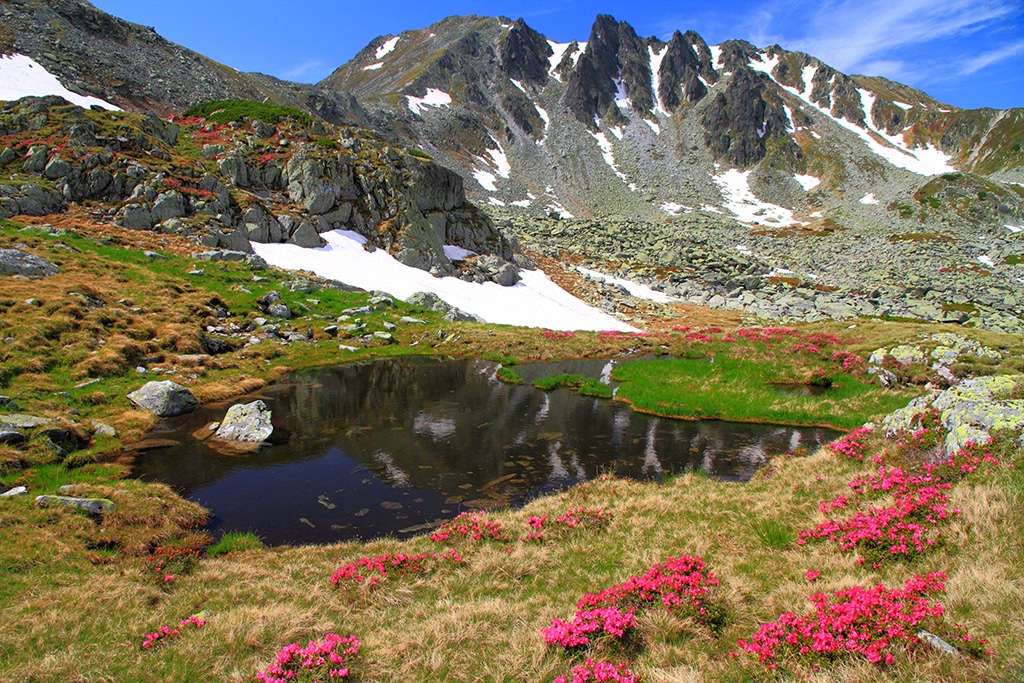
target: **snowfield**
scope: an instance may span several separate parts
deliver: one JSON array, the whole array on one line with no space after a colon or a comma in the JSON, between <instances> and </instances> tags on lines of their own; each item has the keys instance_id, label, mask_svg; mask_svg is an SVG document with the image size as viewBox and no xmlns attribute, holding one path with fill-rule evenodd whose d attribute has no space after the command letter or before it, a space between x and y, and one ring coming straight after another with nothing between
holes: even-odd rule
<instances>
[{"instance_id":1,"label":"snowfield","mask_svg":"<svg viewBox=\"0 0 1024 683\"><path fill-rule=\"evenodd\" d=\"M366 251L363 246L367 240L360 235L350 231L333 231L322 234L328 245L317 249L309 249L287 244L253 243L254 250L271 265L292 270L305 269L321 276L369 291L381 291L403 300L420 291L433 292L450 305L479 316L490 323L563 330L605 330L636 331L632 327L570 295L555 284L540 270L522 270L522 281L511 287L503 287L493 283L474 284L452 277L436 278L427 272L401 264L384 250ZM456 256L461 252L446 249L446 253Z\"/></svg>"},{"instance_id":2,"label":"snowfield","mask_svg":"<svg viewBox=\"0 0 1024 683\"><path fill-rule=\"evenodd\" d=\"M96 105L112 110L121 110L114 105L99 98L79 95L68 90L60 83L59 79L30 57L16 53L9 56L0 56L0 101L12 101L28 96L40 97L54 95L62 97L70 103L86 108Z\"/></svg>"}]
</instances>

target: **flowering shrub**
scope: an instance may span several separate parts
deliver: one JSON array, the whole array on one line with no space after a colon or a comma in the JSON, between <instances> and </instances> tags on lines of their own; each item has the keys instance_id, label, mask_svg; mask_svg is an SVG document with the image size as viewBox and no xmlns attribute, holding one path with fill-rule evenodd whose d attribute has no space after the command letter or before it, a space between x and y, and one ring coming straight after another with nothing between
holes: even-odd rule
<instances>
[{"instance_id":1,"label":"flowering shrub","mask_svg":"<svg viewBox=\"0 0 1024 683\"><path fill-rule=\"evenodd\" d=\"M688 341L693 341L703 343L708 343L713 341L712 337L702 331L694 331L685 334L684 339Z\"/></svg>"},{"instance_id":2,"label":"flowering shrub","mask_svg":"<svg viewBox=\"0 0 1024 683\"><path fill-rule=\"evenodd\" d=\"M452 520L444 523L430 537L433 541L442 543L452 540L469 539L475 541L486 539L501 541L506 539L500 522L486 519L486 512L477 512L470 511L462 513Z\"/></svg>"},{"instance_id":3,"label":"flowering shrub","mask_svg":"<svg viewBox=\"0 0 1024 683\"><path fill-rule=\"evenodd\" d=\"M162 642L166 642L170 639L180 637L183 631L191 628L195 629L203 627L207 621L203 613L199 613L182 620L176 629L166 626L161 626L156 630L147 634L143 639L141 647L145 650L151 649Z\"/></svg>"},{"instance_id":4,"label":"flowering shrub","mask_svg":"<svg viewBox=\"0 0 1024 683\"><path fill-rule=\"evenodd\" d=\"M321 641L311 640L304 648L295 643L285 646L278 654L275 662L256 674L256 680L265 683L323 683L329 680L337 680L347 678L352 672L352 664L359 656L360 641L353 635L343 637L335 633L330 633Z\"/></svg>"},{"instance_id":5,"label":"flowering shrub","mask_svg":"<svg viewBox=\"0 0 1024 683\"><path fill-rule=\"evenodd\" d=\"M842 519L830 519L814 528L800 532L799 544L810 539L826 538L839 543L841 551L858 550L861 562L871 560L876 567L882 560L908 558L933 548L940 541L942 524L962 512L952 505L948 493L955 481L975 471L985 463L998 466L999 461L982 448L970 448L961 451L939 464L923 463L916 472L900 467L879 466L876 473L857 476L847 484L853 492L866 498L887 494L892 496L892 504L885 507L871 506ZM859 504L860 499L850 500L843 494L833 499L819 503L818 510L825 514Z\"/></svg>"},{"instance_id":6,"label":"flowering shrub","mask_svg":"<svg viewBox=\"0 0 1024 683\"><path fill-rule=\"evenodd\" d=\"M630 607L624 611L616 607L601 607L587 610L577 610L571 623L555 618L550 626L542 629L546 643L559 645L567 649L589 645L603 638L610 640L624 640L636 628L635 607Z\"/></svg>"},{"instance_id":7,"label":"flowering shrub","mask_svg":"<svg viewBox=\"0 0 1024 683\"><path fill-rule=\"evenodd\" d=\"M604 529L612 521L612 513L600 508L590 509L582 508L570 508L549 523L550 515L530 516L526 521L531 530L524 536L520 538L520 542L537 541L543 541L545 530L557 534L575 530L592 529Z\"/></svg>"},{"instance_id":8,"label":"flowering shrub","mask_svg":"<svg viewBox=\"0 0 1024 683\"><path fill-rule=\"evenodd\" d=\"M199 561L199 552L193 549L185 548L173 548L157 547L151 555L146 559L147 573L156 584L166 588L171 587L179 576L190 575Z\"/></svg>"},{"instance_id":9,"label":"flowering shrub","mask_svg":"<svg viewBox=\"0 0 1024 683\"><path fill-rule=\"evenodd\" d=\"M833 378L826 374L825 370L817 370L812 372L808 381L808 384L812 386L827 388L831 387L833 383Z\"/></svg>"},{"instance_id":10,"label":"flowering shrub","mask_svg":"<svg viewBox=\"0 0 1024 683\"><path fill-rule=\"evenodd\" d=\"M861 357L848 351L835 351L832 355L832 361L839 364L844 372L853 374L858 372L864 368L865 362Z\"/></svg>"},{"instance_id":11,"label":"flowering shrub","mask_svg":"<svg viewBox=\"0 0 1024 683\"><path fill-rule=\"evenodd\" d=\"M628 668L626 663L614 664L603 661L597 661L591 658L587 658L584 663L573 668L570 679L560 675L554 679L554 683L583 683L609 681L615 683L639 683L643 678Z\"/></svg>"},{"instance_id":12,"label":"flowering shrub","mask_svg":"<svg viewBox=\"0 0 1024 683\"><path fill-rule=\"evenodd\" d=\"M873 431L870 427L864 426L854 430L841 439L832 442L826 445L833 453L844 456L849 459L854 459L863 460L866 444L863 439Z\"/></svg>"},{"instance_id":13,"label":"flowering shrub","mask_svg":"<svg viewBox=\"0 0 1024 683\"><path fill-rule=\"evenodd\" d=\"M578 602L573 621L553 620L550 626L542 630L547 643L560 645L568 649L618 641L623 647L627 644L636 626L635 615L637 611L659 603L669 609L679 608L693 614L699 621L713 628L721 626L724 616L718 607L709 601L710 591L721 582L705 566L700 556L680 556L656 565L641 577L634 576L622 583L594 594L585 594Z\"/></svg>"},{"instance_id":14,"label":"flowering shrub","mask_svg":"<svg viewBox=\"0 0 1024 683\"><path fill-rule=\"evenodd\" d=\"M464 559L454 551L444 553L408 555L404 554L387 554L372 558L366 557L340 567L331 577L331 584L338 585L348 581L357 584L363 584L371 588L376 586L391 574L413 574L427 571L431 561L448 561L454 563L462 563Z\"/></svg>"},{"instance_id":15,"label":"flowering shrub","mask_svg":"<svg viewBox=\"0 0 1024 683\"><path fill-rule=\"evenodd\" d=\"M814 333L803 336L802 340L806 343L818 347L824 347L840 345L844 343L841 339L834 335L826 333Z\"/></svg>"},{"instance_id":16,"label":"flowering shrub","mask_svg":"<svg viewBox=\"0 0 1024 683\"><path fill-rule=\"evenodd\" d=\"M912 646L919 642L916 632L918 626L930 619L939 619L945 611L940 603L930 601L927 595L943 591L945 575L937 571L922 577L918 575L907 581L903 589L889 589L881 584L869 589L858 586L837 592L831 597L818 593L809 597L815 608L813 614L802 615L786 612L773 622L763 624L750 641L740 639L737 644L748 652L758 655L760 661L772 669L777 668L781 659L787 656L831 660L860 655L873 663L893 664L892 646L899 644Z\"/></svg>"},{"instance_id":17,"label":"flowering shrub","mask_svg":"<svg viewBox=\"0 0 1024 683\"><path fill-rule=\"evenodd\" d=\"M774 342L779 340L786 336L797 335L797 331L789 328L745 328L736 331L736 336L753 341L762 342Z\"/></svg>"}]
</instances>

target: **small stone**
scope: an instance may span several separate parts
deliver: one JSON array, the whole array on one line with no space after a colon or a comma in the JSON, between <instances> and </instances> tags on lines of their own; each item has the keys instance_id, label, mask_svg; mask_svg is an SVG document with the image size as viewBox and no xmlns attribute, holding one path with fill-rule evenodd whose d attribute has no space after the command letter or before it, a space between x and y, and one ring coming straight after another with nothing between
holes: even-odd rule
<instances>
[{"instance_id":1,"label":"small stone","mask_svg":"<svg viewBox=\"0 0 1024 683\"><path fill-rule=\"evenodd\" d=\"M1 494L0 493L0 498L10 498L26 494L28 492L27 487L23 486L17 486L8 490Z\"/></svg>"},{"instance_id":2,"label":"small stone","mask_svg":"<svg viewBox=\"0 0 1024 683\"><path fill-rule=\"evenodd\" d=\"M81 498L64 496L46 495L36 496L36 503L43 507L56 504L61 504L95 514L100 514L104 512L116 510L116 506L114 502L103 498Z\"/></svg>"},{"instance_id":3,"label":"small stone","mask_svg":"<svg viewBox=\"0 0 1024 683\"><path fill-rule=\"evenodd\" d=\"M152 381L127 396L134 405L145 410L152 412L159 417L170 417L192 412L198 407L198 401L186 387L171 381Z\"/></svg>"}]
</instances>

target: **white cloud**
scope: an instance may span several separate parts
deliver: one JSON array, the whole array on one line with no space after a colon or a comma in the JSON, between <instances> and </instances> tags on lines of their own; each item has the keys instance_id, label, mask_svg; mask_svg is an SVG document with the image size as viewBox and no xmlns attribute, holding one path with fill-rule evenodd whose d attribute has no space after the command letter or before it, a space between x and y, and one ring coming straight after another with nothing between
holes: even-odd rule
<instances>
[{"instance_id":1,"label":"white cloud","mask_svg":"<svg viewBox=\"0 0 1024 683\"><path fill-rule=\"evenodd\" d=\"M290 68L285 69L280 72L280 78L287 80L295 80L323 68L324 64L323 60L319 59L312 59Z\"/></svg>"},{"instance_id":2,"label":"white cloud","mask_svg":"<svg viewBox=\"0 0 1024 683\"><path fill-rule=\"evenodd\" d=\"M791 46L816 56L843 72L863 70L867 66L888 60L892 52L944 39L967 36L991 28L998 28L998 23L1020 13L1019 0L834 0L820 6L809 18L806 33L801 37L794 36L790 41Z\"/></svg>"},{"instance_id":3,"label":"white cloud","mask_svg":"<svg viewBox=\"0 0 1024 683\"><path fill-rule=\"evenodd\" d=\"M992 64L1008 59L1024 52L1024 41L1020 41L1007 45L1001 48L984 53L966 61L959 72L963 75L967 75L972 74Z\"/></svg>"}]
</instances>

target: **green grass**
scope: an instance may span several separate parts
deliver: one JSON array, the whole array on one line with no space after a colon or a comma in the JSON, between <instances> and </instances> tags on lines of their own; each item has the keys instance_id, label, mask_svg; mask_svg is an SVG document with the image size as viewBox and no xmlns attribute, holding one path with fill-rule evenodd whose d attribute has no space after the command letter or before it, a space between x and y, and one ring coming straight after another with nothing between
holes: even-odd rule
<instances>
[{"instance_id":1,"label":"green grass","mask_svg":"<svg viewBox=\"0 0 1024 683\"><path fill-rule=\"evenodd\" d=\"M533 386L545 391L550 391L561 388L575 389L580 395L611 399L613 394L612 389L598 379L574 374L564 373L541 378L533 382Z\"/></svg>"},{"instance_id":2,"label":"green grass","mask_svg":"<svg viewBox=\"0 0 1024 683\"><path fill-rule=\"evenodd\" d=\"M500 367L496 372L496 378L505 383L512 384L524 384L524 381L522 377L512 369L508 367Z\"/></svg>"},{"instance_id":3,"label":"green grass","mask_svg":"<svg viewBox=\"0 0 1024 683\"><path fill-rule=\"evenodd\" d=\"M844 429L854 428L876 416L886 414L906 404L917 393L910 391L889 391L867 381L845 374L835 375L832 387L823 396L806 396L781 393L771 385L805 381L792 368L782 364L731 358L719 353L711 362L687 359L663 359L636 361L617 366L613 371L613 379L623 382L616 395L618 399L627 401L637 410L664 416L688 419L714 419L800 425L821 425Z\"/></svg>"},{"instance_id":4,"label":"green grass","mask_svg":"<svg viewBox=\"0 0 1024 683\"><path fill-rule=\"evenodd\" d=\"M210 558L253 550L258 550L264 547L263 543L257 535L247 532L229 532L223 536L214 544L206 548L206 555Z\"/></svg>"}]
</instances>

